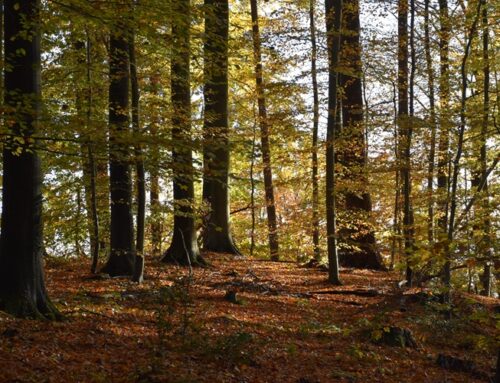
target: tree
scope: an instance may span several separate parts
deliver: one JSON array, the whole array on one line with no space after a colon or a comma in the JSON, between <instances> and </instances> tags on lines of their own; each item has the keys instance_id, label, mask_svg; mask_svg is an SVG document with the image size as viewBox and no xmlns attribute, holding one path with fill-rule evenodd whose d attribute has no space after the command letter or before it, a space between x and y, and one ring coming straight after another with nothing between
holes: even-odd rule
<instances>
[{"instance_id":1,"label":"tree","mask_svg":"<svg viewBox=\"0 0 500 383\"><path fill-rule=\"evenodd\" d=\"M129 124L129 85L130 81L129 70L129 55L127 19L121 15L111 26L109 49L109 158L111 209L110 238L110 256L102 271L112 276L123 275L133 276L135 261L134 233L132 211L132 185L130 163L129 158L130 152L128 136Z\"/></svg>"},{"instance_id":2,"label":"tree","mask_svg":"<svg viewBox=\"0 0 500 383\"><path fill-rule=\"evenodd\" d=\"M320 259L320 255L319 238L320 234L319 221L319 210L318 212L319 200L318 171L318 138L319 116L319 97L317 75L317 47L316 36L315 13L315 0L310 0L309 7L310 36L311 44L311 75L313 94L313 120L312 143L312 215L313 237L313 245L314 257L318 262Z\"/></svg>"},{"instance_id":3,"label":"tree","mask_svg":"<svg viewBox=\"0 0 500 383\"><path fill-rule=\"evenodd\" d=\"M264 184L269 235L269 244L271 260L279 260L279 247L277 225L276 211L271 163L271 150L269 141L270 129L267 111L263 73L260 34L258 16L258 7L257 0L250 0L252 24L253 50L255 66L255 75L259 122L261 135L261 146L263 161Z\"/></svg>"},{"instance_id":4,"label":"tree","mask_svg":"<svg viewBox=\"0 0 500 383\"><path fill-rule=\"evenodd\" d=\"M129 56L130 70L131 92L131 102L132 106L131 111L133 132L136 136L135 140L134 149L136 172L136 201L137 205L136 232L136 254L133 278L135 282L141 282L143 278L144 266L144 241L145 221L146 199L145 170L144 165L142 145L140 141L140 111L139 107L140 101L140 95L137 71L136 53L135 44L135 32L131 31L129 39Z\"/></svg>"},{"instance_id":5,"label":"tree","mask_svg":"<svg viewBox=\"0 0 500 383\"><path fill-rule=\"evenodd\" d=\"M172 3L172 38L173 42L171 64L171 99L173 108L172 127L172 138L173 146L172 155L174 170L173 180L174 198L174 219L173 236L170 246L164 254L162 261L184 265L200 265L205 263L200 255L197 240L197 235L194 222L194 172L192 160L191 115L190 68L190 0L180 0Z\"/></svg>"},{"instance_id":6,"label":"tree","mask_svg":"<svg viewBox=\"0 0 500 383\"><path fill-rule=\"evenodd\" d=\"M342 107L342 128L340 134L342 143L340 148L337 152L338 161L342 168L343 178L350 185L355 185L354 190L349 186L343 193L345 205L346 227L340 230L341 239L345 247L339 254L339 260L342 266L377 269L384 269L380 254L377 248L373 227L367 221L370 217L372 206L367 184L366 167L367 156L364 123L362 85L362 70L360 36L359 4L358 0L344 1L343 13L343 25L342 44L340 56L343 73L341 77L341 84L343 96L341 101Z\"/></svg>"},{"instance_id":7,"label":"tree","mask_svg":"<svg viewBox=\"0 0 500 383\"><path fill-rule=\"evenodd\" d=\"M342 0L326 0L325 5L326 25L327 37L329 86L328 89L328 115L327 128L326 151L326 208L327 230L327 243L329 267L329 275L328 280L332 283L337 285L341 284L339 274L339 263L337 249L336 227L335 186L335 137L338 124L337 115L338 101L337 103L338 87L338 68L340 48L340 34L343 4L342 6Z\"/></svg>"},{"instance_id":8,"label":"tree","mask_svg":"<svg viewBox=\"0 0 500 383\"><path fill-rule=\"evenodd\" d=\"M410 154L412 130L412 126L411 116L409 116L408 93L408 0L400 0L398 4L398 109L398 123L400 132L399 136L401 141L400 146L401 175L403 183L402 187L403 201L403 230L406 258L407 256L406 278L408 285L412 286L413 273L409 258L411 257L413 248L413 215L411 203L411 159Z\"/></svg>"},{"instance_id":9,"label":"tree","mask_svg":"<svg viewBox=\"0 0 500 383\"><path fill-rule=\"evenodd\" d=\"M8 128L8 137L3 149L3 176L2 211L0 249L0 309L19 317L54 318L60 317L58 312L49 299L45 286L42 262L43 248L42 221L42 177L39 158L36 145L37 122L40 112L41 81L40 76L40 59L41 61L39 22L39 1L35 0L22 1L6 0L4 4L5 21L4 25L5 53L4 81L5 85L4 100L8 115L6 121L13 121Z\"/></svg>"},{"instance_id":10,"label":"tree","mask_svg":"<svg viewBox=\"0 0 500 383\"><path fill-rule=\"evenodd\" d=\"M204 56L204 97L205 101L204 118L204 134L203 157L204 166L203 183L203 199L208 202L210 210L206 219L203 237L204 249L209 251L239 254L230 232L229 211L229 174L230 158L228 108L228 41L229 17L228 0L205 0L205 33Z\"/></svg>"}]
</instances>

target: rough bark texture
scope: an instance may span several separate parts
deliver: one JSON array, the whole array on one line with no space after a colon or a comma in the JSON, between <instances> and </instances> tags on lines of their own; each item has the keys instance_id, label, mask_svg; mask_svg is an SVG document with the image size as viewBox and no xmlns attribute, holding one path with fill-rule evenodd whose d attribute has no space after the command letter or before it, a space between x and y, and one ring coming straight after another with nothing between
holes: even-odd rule
<instances>
[{"instance_id":1,"label":"rough bark texture","mask_svg":"<svg viewBox=\"0 0 500 383\"><path fill-rule=\"evenodd\" d=\"M337 117L338 101L337 103L338 83L338 68L340 48L340 35L342 11L342 0L326 0L325 7L327 39L328 59L329 86L328 95L328 114L327 127L326 150L326 195L327 233L327 243L329 267L329 281L334 284L341 284L339 274L339 263L337 249L335 185L335 136L338 124Z\"/></svg>"},{"instance_id":2,"label":"rough bark texture","mask_svg":"<svg viewBox=\"0 0 500 383\"><path fill-rule=\"evenodd\" d=\"M112 276L125 275L133 276L135 261L135 252L132 207L132 188L131 171L129 162L130 146L128 142L129 116L129 70L128 41L124 21L122 20L112 25L110 38L109 61L110 78L109 95L109 156L111 211L110 236L110 256L102 271Z\"/></svg>"},{"instance_id":3,"label":"rough bark texture","mask_svg":"<svg viewBox=\"0 0 500 383\"><path fill-rule=\"evenodd\" d=\"M172 132L173 149L172 153L174 170L173 180L174 200L174 219L173 236L170 246L163 256L162 261L184 265L193 265L202 264L204 260L200 257L197 239L197 234L195 229L193 205L194 199L194 172L192 158L191 117L190 78L190 0L179 0L172 4L173 18L172 32L173 44L171 75L171 99L173 107Z\"/></svg>"},{"instance_id":4,"label":"rough bark texture","mask_svg":"<svg viewBox=\"0 0 500 383\"><path fill-rule=\"evenodd\" d=\"M42 177L39 157L34 147L36 142L31 138L35 133L37 119L39 114L40 82L40 35L37 29L40 3L36 0L29 0L21 2L14 0L6 0L4 9L5 21L4 26L6 67L10 70L4 71L5 85L5 104L14 123L10 126L8 139L4 145L3 156L3 183L0 252L0 309L19 317L56 318L59 314L48 298L45 286L42 262L43 248L42 221Z\"/></svg>"},{"instance_id":5,"label":"rough bark texture","mask_svg":"<svg viewBox=\"0 0 500 383\"><path fill-rule=\"evenodd\" d=\"M208 203L210 211L206 220L203 236L204 249L215 252L239 254L231 236L229 206L229 174L230 158L228 108L228 37L229 23L228 0L205 0L205 31L206 39L204 47L204 79L205 83L204 92L205 107L204 114L204 135L203 158L204 163L203 186L203 199Z\"/></svg>"},{"instance_id":6,"label":"rough bark texture","mask_svg":"<svg viewBox=\"0 0 500 383\"><path fill-rule=\"evenodd\" d=\"M345 1L342 14L343 22L343 29L341 53L341 66L344 73L341 77L341 85L343 90L342 109L342 118L343 124L339 139L339 146L337 158L342 168L343 179L347 185L342 192L345 204L345 226L339 231L342 248L339 252L340 264L347 267L378 269L384 268L380 254L377 248L374 230L369 221L372 208L370 195L367 188L366 163L366 142L364 126L362 87L362 79L359 8L359 0Z\"/></svg>"},{"instance_id":7,"label":"rough bark texture","mask_svg":"<svg viewBox=\"0 0 500 383\"><path fill-rule=\"evenodd\" d=\"M272 172L271 163L271 157L269 137L270 133L270 129L267 112L263 74L260 35L258 19L258 7L257 0L250 0L251 7L252 27L255 68L256 88L258 102L259 122L261 134L261 147L263 162L264 183L267 213L269 236L269 243L271 259L275 260L279 260L279 248L276 213Z\"/></svg>"}]
</instances>

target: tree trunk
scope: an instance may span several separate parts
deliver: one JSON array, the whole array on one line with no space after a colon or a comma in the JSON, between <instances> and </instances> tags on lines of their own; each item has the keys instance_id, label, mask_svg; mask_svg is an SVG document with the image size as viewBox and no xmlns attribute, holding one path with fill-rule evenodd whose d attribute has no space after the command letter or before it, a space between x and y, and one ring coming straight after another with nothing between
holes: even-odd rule
<instances>
[{"instance_id":1,"label":"tree trunk","mask_svg":"<svg viewBox=\"0 0 500 383\"><path fill-rule=\"evenodd\" d=\"M271 260L279 260L279 248L276 213L272 172L271 163L271 156L269 139L270 129L267 113L263 75L260 35L258 19L258 15L257 0L250 0L251 8L252 28L254 55L255 67L256 89L258 102L259 120L261 135L261 146L263 161L264 182L269 236L269 243Z\"/></svg>"},{"instance_id":2,"label":"tree trunk","mask_svg":"<svg viewBox=\"0 0 500 383\"><path fill-rule=\"evenodd\" d=\"M460 114L460 123L459 127L456 153L453 162L451 184L450 207L447 237L446 256L446 260L444 270L444 282L446 290L445 295L446 300L450 301L451 277L451 263L452 259L451 248L451 244L454 239L455 227L455 219L457 207L457 198L458 180L460 168L460 162L463 152L463 147L466 124L466 106L468 85L467 72L467 61L469 57L472 42L476 33L477 26L480 15L480 11L482 3L478 1L477 12L475 18L470 28L463 58L461 64L461 91Z\"/></svg>"},{"instance_id":3,"label":"tree trunk","mask_svg":"<svg viewBox=\"0 0 500 383\"><path fill-rule=\"evenodd\" d=\"M449 54L450 24L448 12L448 4L447 0L439 0L439 10L440 28L439 39L440 61L439 91L440 111L439 121L440 127L438 149L437 178L438 204L439 215L437 231L437 248L440 262L444 260L446 256L448 215L449 187L448 169L449 163L449 132L450 128L449 115L449 94L450 90L449 79ZM445 264L444 269L449 268L450 264Z\"/></svg>"},{"instance_id":4,"label":"tree trunk","mask_svg":"<svg viewBox=\"0 0 500 383\"><path fill-rule=\"evenodd\" d=\"M194 213L193 209L194 197L194 172L192 160L191 115L190 78L190 0L179 0L172 3L173 18L172 33L173 40L171 66L171 98L173 109L172 126L172 140L173 146L172 155L174 170L173 180L174 200L174 219L173 236L170 246L165 253L161 261L165 262L191 266L203 264L204 260L200 257L197 239L197 235L194 223Z\"/></svg>"},{"instance_id":5,"label":"tree trunk","mask_svg":"<svg viewBox=\"0 0 500 383\"><path fill-rule=\"evenodd\" d=\"M208 202L210 209L203 236L204 249L215 252L239 254L230 232L229 195L229 174L230 158L228 108L228 41L229 19L228 0L205 0L205 33L206 39L204 47L204 79L205 83L204 92L205 105L204 116L204 134L203 157L204 166L203 183L203 199Z\"/></svg>"},{"instance_id":6,"label":"tree trunk","mask_svg":"<svg viewBox=\"0 0 500 383\"><path fill-rule=\"evenodd\" d=\"M482 33L483 73L484 77L483 82L483 113L479 138L479 169L475 169L471 187L478 188L483 178L486 178L487 166L487 149L486 144L488 137L488 132L490 101L489 93L490 89L489 37L488 18L488 10L486 0L482 0ZM492 274L492 250L490 211L487 180L483 186L483 191L480 197L479 207L475 209L475 222L482 234L475 240L478 252L486 258L491 260L486 261L481 279L483 287L481 293L486 296L491 296Z\"/></svg>"},{"instance_id":7,"label":"tree trunk","mask_svg":"<svg viewBox=\"0 0 500 383\"><path fill-rule=\"evenodd\" d=\"M85 131L80 135L81 141L82 170L85 195L85 202L87 213L87 224L90 242L91 266L91 273L96 273L98 264L99 250L99 221L96 198L96 172L91 130L92 103L91 64L91 54L90 39L87 35L86 43L80 40L76 40L74 44L78 67L77 73L80 73L80 68L84 68L84 89L79 88L79 83L83 80L79 76L74 78L74 86L76 90L76 99L77 123L83 125Z\"/></svg>"},{"instance_id":8,"label":"tree trunk","mask_svg":"<svg viewBox=\"0 0 500 383\"><path fill-rule=\"evenodd\" d=\"M41 53L40 49L39 14L40 1L36 0L28 0L20 2L16 0L5 0L4 14L5 18L4 29L6 66L10 70L4 72L5 94L4 102L13 124L9 128L9 134L3 149L3 183L0 252L0 309L19 317L55 318L60 316L50 301L46 292L42 262L43 248L42 219L42 176L39 157L36 151L36 141L32 138L35 134L36 122L40 112L40 63Z\"/></svg>"},{"instance_id":9,"label":"tree trunk","mask_svg":"<svg viewBox=\"0 0 500 383\"><path fill-rule=\"evenodd\" d=\"M151 237L152 255L155 256L161 254L161 243L162 237L160 217L160 208L159 193L160 189L159 178L159 161L160 151L158 145L150 145L149 161L150 187L150 197ZM151 141L154 142L158 132L159 117L153 116L150 128ZM156 95L158 95L159 83L159 79L157 75L151 77L150 84L151 84L152 92Z\"/></svg>"},{"instance_id":10,"label":"tree trunk","mask_svg":"<svg viewBox=\"0 0 500 383\"><path fill-rule=\"evenodd\" d=\"M403 205L403 232L405 247L405 252L407 260L406 277L407 282L411 287L412 281L412 270L410 264L410 258L412 254L413 244L413 224L411 204L411 179L410 174L411 160L410 156L411 138L411 123L409 115L408 84L408 0L400 0L398 6L398 110L398 122L400 134L400 163L402 183Z\"/></svg>"},{"instance_id":11,"label":"tree trunk","mask_svg":"<svg viewBox=\"0 0 500 383\"><path fill-rule=\"evenodd\" d=\"M90 236L91 244L91 255L92 259L91 268L91 273L95 274L97 270L100 248L100 243L99 220L97 198L96 173L97 173L94 152L94 145L88 136L89 139L87 143L87 158L88 160L86 168L88 169L90 194L88 196L89 199L88 204L91 214L92 227ZM87 40L86 49L86 104L86 123L87 131L91 126L92 109L93 97L92 93L91 60L91 40L86 29Z\"/></svg>"},{"instance_id":12,"label":"tree trunk","mask_svg":"<svg viewBox=\"0 0 500 383\"><path fill-rule=\"evenodd\" d=\"M319 115L319 96L317 78L317 48L316 37L315 14L315 0L310 0L309 9L310 30L311 48L311 73L313 96L313 120L312 143L312 215L313 237L313 249L314 259L320 261L321 257L319 243L319 237L320 233L319 224L319 197L318 174L318 137Z\"/></svg>"},{"instance_id":13,"label":"tree trunk","mask_svg":"<svg viewBox=\"0 0 500 383\"><path fill-rule=\"evenodd\" d=\"M366 172L366 143L364 131L363 99L362 90L362 70L360 36L359 0L350 0L345 2L343 12L343 25L342 46L340 55L344 72L341 83L343 91L341 142L338 146L342 149L337 150L337 157L342 167L343 178L356 185L355 190L346 190L342 193L345 200L347 227L339 231L340 239L345 247L339 254L339 260L341 265L348 267L367 268L380 270L385 268L380 255L377 249L374 230L369 221L372 208L370 195L368 191Z\"/></svg>"},{"instance_id":14,"label":"tree trunk","mask_svg":"<svg viewBox=\"0 0 500 383\"><path fill-rule=\"evenodd\" d=\"M110 78L109 93L109 156L111 211L110 236L110 255L107 263L101 271L113 276L125 275L133 276L135 261L134 236L132 210L132 187L130 163L130 146L128 134L129 124L129 68L128 45L125 21L122 19L112 25L110 40L109 74Z\"/></svg>"},{"instance_id":15,"label":"tree trunk","mask_svg":"<svg viewBox=\"0 0 500 383\"><path fill-rule=\"evenodd\" d=\"M339 263L337 249L336 227L335 176L335 137L338 123L337 119L338 101L337 103L338 85L338 68L340 48L340 38L342 11L342 0L325 0L325 7L327 39L329 81L328 102L327 137L326 142L326 197L327 231L327 241L329 268L329 282L337 285L341 284L339 274Z\"/></svg>"},{"instance_id":16,"label":"tree trunk","mask_svg":"<svg viewBox=\"0 0 500 383\"><path fill-rule=\"evenodd\" d=\"M146 198L145 173L142 147L141 140L140 117L140 95L137 72L137 68L135 48L135 32L130 33L129 50L130 69L131 91L131 104L132 128L135 136L134 143L134 149L136 172L136 202L137 206L136 229L136 255L134 269L133 280L140 283L143 279L144 265L144 242L145 220Z\"/></svg>"},{"instance_id":17,"label":"tree trunk","mask_svg":"<svg viewBox=\"0 0 500 383\"><path fill-rule=\"evenodd\" d=\"M429 102L430 124L431 133L428 163L427 179L428 201L428 209L427 226L429 247L432 248L434 241L434 192L433 187L435 168L436 131L436 119L435 100L434 85L435 87L433 64L432 60L430 36L429 4L430 0L425 0L424 9L424 44L428 82Z\"/></svg>"}]
</instances>

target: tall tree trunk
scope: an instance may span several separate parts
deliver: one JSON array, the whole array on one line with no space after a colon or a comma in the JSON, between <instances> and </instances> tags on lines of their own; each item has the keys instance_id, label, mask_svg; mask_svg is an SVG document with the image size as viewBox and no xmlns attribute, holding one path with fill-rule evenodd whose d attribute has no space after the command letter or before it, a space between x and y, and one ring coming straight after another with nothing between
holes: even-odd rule
<instances>
[{"instance_id":1,"label":"tall tree trunk","mask_svg":"<svg viewBox=\"0 0 500 383\"><path fill-rule=\"evenodd\" d=\"M7 112L13 122L9 129L3 152L3 183L0 252L0 309L19 317L54 318L60 316L50 301L46 292L42 262L43 250L42 215L42 175L39 157L36 150L36 142L33 137L36 133L36 124L40 111L41 86L40 81L40 52L39 11L40 2L36 0L5 0L5 18L4 29L6 66L9 70L4 69L5 97L4 101Z\"/></svg>"},{"instance_id":2,"label":"tall tree trunk","mask_svg":"<svg viewBox=\"0 0 500 383\"><path fill-rule=\"evenodd\" d=\"M255 67L256 89L258 102L259 120L261 135L261 146L263 161L264 185L266 202L269 237L269 243L271 260L279 260L279 248L275 202L271 163L271 156L269 139L270 131L269 121L267 115L267 111L265 95L265 88L263 78L263 73L260 36L258 17L258 7L257 0L250 0L251 7L252 29Z\"/></svg>"},{"instance_id":3,"label":"tall tree trunk","mask_svg":"<svg viewBox=\"0 0 500 383\"><path fill-rule=\"evenodd\" d=\"M455 219L457 207L457 198L458 180L460 168L460 162L463 152L463 147L466 124L466 106L468 85L467 72L467 64L473 39L476 34L477 25L480 17L480 13L482 2L479 0L476 16L470 28L466 44L464 55L462 59L460 70L461 74L461 91L460 114L460 121L456 154L453 163L451 183L450 206L447 237L446 256L446 260L444 270L444 280L446 291L445 297L448 302L450 300L451 278L451 263L452 259L451 248L451 244L454 239L455 227Z\"/></svg>"},{"instance_id":4,"label":"tall tree trunk","mask_svg":"<svg viewBox=\"0 0 500 383\"><path fill-rule=\"evenodd\" d=\"M98 264L99 250L99 222L96 198L96 172L91 130L92 103L91 64L91 52L90 39L87 35L86 43L80 40L74 41L75 53L77 56L77 63L79 67L77 73L80 72L80 68L84 68L84 89L80 88L79 84L83 79L77 76L74 80L74 86L76 90L76 107L78 123L84 126L84 131L81 135L81 140L82 170L85 195L85 202L87 213L87 224L90 242L91 266L91 273L96 273Z\"/></svg>"},{"instance_id":5,"label":"tall tree trunk","mask_svg":"<svg viewBox=\"0 0 500 383\"><path fill-rule=\"evenodd\" d=\"M132 127L135 136L134 143L134 148L136 172L136 194L137 213L136 222L136 255L134 269L133 280L140 283L143 279L144 265L144 241L145 221L146 199L145 172L142 146L141 141L140 114L140 95L138 79L135 46L135 32L132 31L130 35L129 48L130 73L131 87L131 105Z\"/></svg>"},{"instance_id":6,"label":"tall tree trunk","mask_svg":"<svg viewBox=\"0 0 500 383\"><path fill-rule=\"evenodd\" d=\"M407 282L411 287L412 281L412 270L410 266L410 258L412 254L413 240L413 227L411 205L411 181L410 174L411 160L410 156L411 138L411 124L409 115L408 88L408 0L400 0L398 6L398 110L398 122L400 134L400 162L402 182L403 206L403 232L405 247L405 252L407 260L406 277Z\"/></svg>"},{"instance_id":7,"label":"tall tree trunk","mask_svg":"<svg viewBox=\"0 0 500 383\"><path fill-rule=\"evenodd\" d=\"M135 261L135 253L132 208L132 186L130 162L130 145L128 136L129 124L129 71L128 40L126 20L122 18L113 24L110 37L109 77L109 156L111 211L110 236L110 256L102 271L112 276L125 275L133 276Z\"/></svg>"},{"instance_id":8,"label":"tall tree trunk","mask_svg":"<svg viewBox=\"0 0 500 383\"><path fill-rule=\"evenodd\" d=\"M433 187L435 168L436 131L436 127L435 92L434 88L435 84L435 80L433 66L431 50L430 33L429 6L430 0L425 0L424 7L424 44L425 54L428 85L429 102L430 124L431 134L430 139L430 143L428 162L427 180L428 200L428 209L427 226L429 247L432 248L434 241L434 192Z\"/></svg>"},{"instance_id":9,"label":"tall tree trunk","mask_svg":"<svg viewBox=\"0 0 500 383\"><path fill-rule=\"evenodd\" d=\"M316 37L315 14L315 0L310 0L309 7L310 34L311 44L311 75L313 95L313 119L312 142L312 215L313 237L313 249L314 259L320 261L321 257L319 243L319 202L318 167L318 137L319 115L319 96L317 78L317 48Z\"/></svg>"},{"instance_id":10,"label":"tall tree trunk","mask_svg":"<svg viewBox=\"0 0 500 383\"><path fill-rule=\"evenodd\" d=\"M337 113L338 107L338 84L339 78L338 69L340 49L340 40L342 13L342 0L325 0L326 29L327 35L328 65L329 80L327 133L326 144L326 197L327 231L327 241L329 268L329 282L337 285L341 284L339 274L339 263L337 249L335 185L335 137L338 125Z\"/></svg>"},{"instance_id":11,"label":"tall tree trunk","mask_svg":"<svg viewBox=\"0 0 500 383\"><path fill-rule=\"evenodd\" d=\"M384 268L380 254L377 249L374 231L369 221L372 208L370 195L368 191L366 172L366 143L364 129L362 81L362 70L360 36L359 0L349 0L344 2L343 13L343 25L342 46L340 55L344 71L341 82L343 91L342 108L342 118L343 126L341 132L342 143L338 146L343 149L337 151L337 157L342 166L343 177L349 180L349 184L356 184L356 190L348 190L344 191L347 224L348 228L340 229L340 237L346 248L339 254L341 265L349 267L367 268L380 270Z\"/></svg>"},{"instance_id":12,"label":"tall tree trunk","mask_svg":"<svg viewBox=\"0 0 500 383\"><path fill-rule=\"evenodd\" d=\"M160 205L159 194L160 190L159 175L159 162L160 150L158 146L154 144L150 146L149 162L150 186L150 195L151 235L152 255L157 257L161 252L161 242L162 238L160 216ZM153 115L150 127L150 134L152 142L154 142L158 132L159 117ZM159 76L153 75L150 80L152 91L154 95L158 95L159 85Z\"/></svg>"},{"instance_id":13,"label":"tall tree trunk","mask_svg":"<svg viewBox=\"0 0 500 383\"><path fill-rule=\"evenodd\" d=\"M444 260L446 256L448 216L449 186L448 170L449 162L449 133L450 129L449 116L449 94L450 90L449 77L449 51L450 29L450 22L448 12L448 4L447 0L439 0L439 14L440 26L439 39L440 61L439 92L440 113L439 120L440 127L438 149L437 178L438 204L439 214L437 232L437 248L440 261ZM445 269L451 267L445 261Z\"/></svg>"},{"instance_id":14,"label":"tall tree trunk","mask_svg":"<svg viewBox=\"0 0 500 383\"><path fill-rule=\"evenodd\" d=\"M489 94L490 82L489 43L488 12L486 0L482 0L482 35L483 83L483 114L481 124L481 130L479 135L477 144L479 147L479 167L473 170L472 188L478 190L482 180L486 178L487 166L487 150L486 143L488 136L488 132L490 100ZM488 188L487 179L483 186L478 205L474 210L475 220L475 227L481 234L474 238L476 245L477 252L483 255L486 260L481 280L483 288L480 292L487 297L491 295L492 272L491 233L491 227Z\"/></svg>"},{"instance_id":15,"label":"tall tree trunk","mask_svg":"<svg viewBox=\"0 0 500 383\"><path fill-rule=\"evenodd\" d=\"M87 149L87 162L86 167L88 171L90 192L88 196L88 208L91 213L91 231L90 235L91 245L91 255L92 259L91 266L91 273L96 273L97 269L100 249L100 241L99 220L97 198L96 173L97 173L96 164L94 153L94 145L88 136ZM86 113L85 124L88 131L91 126L93 97L92 90L92 79L91 66L92 62L91 57L91 40L86 29L87 42L86 43Z\"/></svg>"},{"instance_id":16,"label":"tall tree trunk","mask_svg":"<svg viewBox=\"0 0 500 383\"><path fill-rule=\"evenodd\" d=\"M203 199L208 202L210 209L203 237L204 249L209 251L235 254L239 254L230 232L229 195L229 174L230 160L228 106L228 43L229 17L228 0L205 0L205 17L204 74L205 85L204 90L205 107L204 114L204 134L203 157L204 166L203 183Z\"/></svg>"},{"instance_id":17,"label":"tall tree trunk","mask_svg":"<svg viewBox=\"0 0 500 383\"><path fill-rule=\"evenodd\" d=\"M162 261L191 266L205 263L200 255L197 240L197 235L194 223L194 172L192 158L191 115L190 68L190 25L191 21L190 6L190 0L180 0L171 3L173 16L172 33L173 43L171 65L171 99L173 108L172 127L172 139L173 147L172 154L174 170L173 180L174 200L174 219L173 236L170 246L163 256Z\"/></svg>"}]
</instances>

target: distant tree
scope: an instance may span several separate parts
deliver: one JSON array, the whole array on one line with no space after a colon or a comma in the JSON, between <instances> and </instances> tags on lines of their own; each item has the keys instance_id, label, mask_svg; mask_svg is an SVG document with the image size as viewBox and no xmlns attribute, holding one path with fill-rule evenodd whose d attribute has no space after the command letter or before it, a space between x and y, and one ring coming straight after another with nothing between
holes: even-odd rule
<instances>
[{"instance_id":1,"label":"distant tree","mask_svg":"<svg viewBox=\"0 0 500 383\"><path fill-rule=\"evenodd\" d=\"M7 114L4 121L12 121L8 127L8 133L3 152L3 183L0 252L0 309L19 317L55 318L60 315L50 301L46 291L42 263L43 250L42 221L42 177L39 158L36 145L37 121L39 117L41 89L40 68L41 50L40 52L39 11L40 2L36 0L19 1L15 0L5 0L4 5L5 68L4 73L5 84L4 99Z\"/></svg>"},{"instance_id":2,"label":"distant tree","mask_svg":"<svg viewBox=\"0 0 500 383\"><path fill-rule=\"evenodd\" d=\"M128 27L126 18L122 16L112 23L111 27L109 47L109 159L110 181L111 210L110 237L110 256L102 271L113 276L122 275L133 275L135 260L134 234L132 210L132 186L130 162L130 145L127 136L129 129L129 86L130 82L129 67Z\"/></svg>"},{"instance_id":3,"label":"distant tree","mask_svg":"<svg viewBox=\"0 0 500 383\"><path fill-rule=\"evenodd\" d=\"M172 39L173 43L171 63L171 99L173 108L172 127L172 136L173 148L172 152L174 171L173 179L174 199L174 219L173 236L170 246L164 254L162 261L184 265L198 265L204 263L198 247L193 205L194 201L194 173L192 155L191 116L190 65L190 35L191 11L190 0L179 0L172 3L173 22L172 27Z\"/></svg>"},{"instance_id":4,"label":"distant tree","mask_svg":"<svg viewBox=\"0 0 500 383\"><path fill-rule=\"evenodd\" d=\"M210 210L206 219L203 237L204 249L209 251L239 254L231 235L229 218L229 175L230 159L228 109L228 43L229 17L228 0L205 0L205 7L204 84L204 98L205 102L204 115L204 134L203 157L204 164L203 185L203 199L208 203Z\"/></svg>"}]
</instances>

